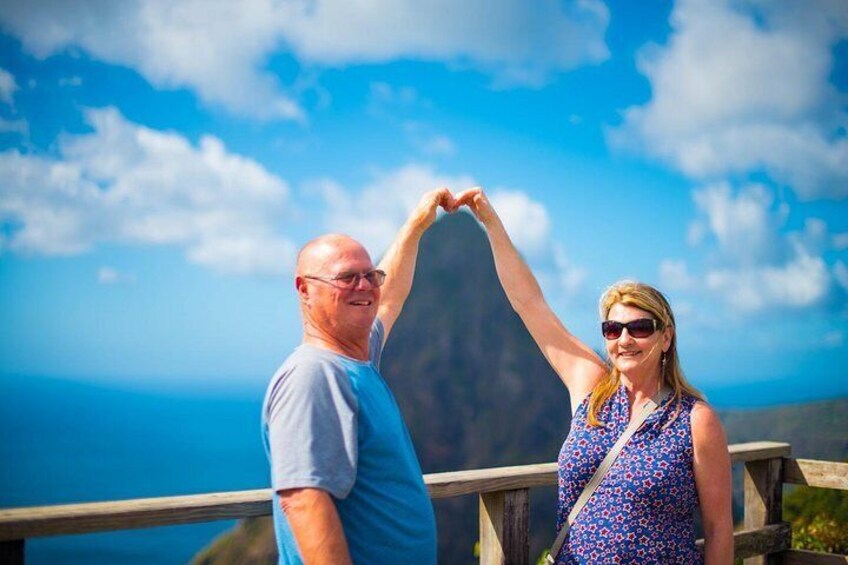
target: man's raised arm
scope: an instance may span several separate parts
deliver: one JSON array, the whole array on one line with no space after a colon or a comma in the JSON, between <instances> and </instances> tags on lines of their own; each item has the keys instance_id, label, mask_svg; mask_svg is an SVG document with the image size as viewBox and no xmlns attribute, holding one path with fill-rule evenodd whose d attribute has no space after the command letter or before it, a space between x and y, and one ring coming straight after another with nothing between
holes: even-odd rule
<instances>
[{"instance_id":1,"label":"man's raised arm","mask_svg":"<svg viewBox=\"0 0 848 565\"><path fill-rule=\"evenodd\" d=\"M381 289L381 295L378 316L384 326L384 340L387 338L402 309L412 287L420 239L423 234L435 221L437 208L441 206L447 210L452 200L452 195L446 187L425 193L402 227L380 263L379 268L387 273L386 281Z\"/></svg>"}]
</instances>

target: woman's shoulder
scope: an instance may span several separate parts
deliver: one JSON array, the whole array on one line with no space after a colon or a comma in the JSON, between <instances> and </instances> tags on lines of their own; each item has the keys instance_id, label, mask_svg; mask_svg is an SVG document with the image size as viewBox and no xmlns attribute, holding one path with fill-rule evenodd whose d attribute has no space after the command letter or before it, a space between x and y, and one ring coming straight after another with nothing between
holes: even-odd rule
<instances>
[{"instance_id":1,"label":"woman's shoulder","mask_svg":"<svg viewBox=\"0 0 848 565\"><path fill-rule=\"evenodd\" d=\"M725 435L718 412L708 403L702 399L693 399L690 415L693 438L697 444L699 440L710 443L718 441L726 443Z\"/></svg>"}]
</instances>

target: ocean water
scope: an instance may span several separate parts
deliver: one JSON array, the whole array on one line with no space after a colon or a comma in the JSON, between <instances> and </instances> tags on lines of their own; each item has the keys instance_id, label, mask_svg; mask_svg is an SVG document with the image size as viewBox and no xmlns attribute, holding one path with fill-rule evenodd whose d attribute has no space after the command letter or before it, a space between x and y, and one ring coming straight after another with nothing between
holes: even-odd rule
<instances>
[{"instance_id":1,"label":"ocean water","mask_svg":"<svg viewBox=\"0 0 848 565\"><path fill-rule=\"evenodd\" d=\"M252 399L245 395L238 397L201 398L175 394L131 391L53 379L0 377L0 508L127 499L261 488L268 487L268 469L260 438L261 390ZM26 563L115 564L184 563L218 535L233 526L235 521L220 521L193 525L171 526L107 533L27 539Z\"/></svg>"}]
</instances>

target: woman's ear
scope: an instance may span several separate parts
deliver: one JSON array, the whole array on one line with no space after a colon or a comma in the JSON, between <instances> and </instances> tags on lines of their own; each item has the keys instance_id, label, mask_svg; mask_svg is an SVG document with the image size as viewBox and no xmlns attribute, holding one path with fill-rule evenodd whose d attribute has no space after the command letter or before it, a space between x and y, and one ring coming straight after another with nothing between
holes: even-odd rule
<instances>
[{"instance_id":1,"label":"woman's ear","mask_svg":"<svg viewBox=\"0 0 848 565\"><path fill-rule=\"evenodd\" d=\"M667 352L670 348L674 334L674 326L668 326L663 330L662 345L663 352Z\"/></svg>"}]
</instances>

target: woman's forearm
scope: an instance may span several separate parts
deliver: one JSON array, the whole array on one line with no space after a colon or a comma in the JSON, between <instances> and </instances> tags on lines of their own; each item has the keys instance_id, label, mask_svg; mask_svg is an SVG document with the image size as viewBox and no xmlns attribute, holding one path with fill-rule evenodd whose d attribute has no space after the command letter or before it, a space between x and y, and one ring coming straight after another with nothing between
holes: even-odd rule
<instances>
[{"instance_id":1,"label":"woman's forearm","mask_svg":"<svg viewBox=\"0 0 848 565\"><path fill-rule=\"evenodd\" d=\"M704 553L704 561L705 565L732 565L734 557L734 547L732 531L719 534L705 534Z\"/></svg>"},{"instance_id":2,"label":"woman's forearm","mask_svg":"<svg viewBox=\"0 0 848 565\"><path fill-rule=\"evenodd\" d=\"M502 286L513 308L520 314L529 305L543 301L543 294L537 280L511 240L499 218L495 215L484 222L493 253L497 273Z\"/></svg>"}]
</instances>

